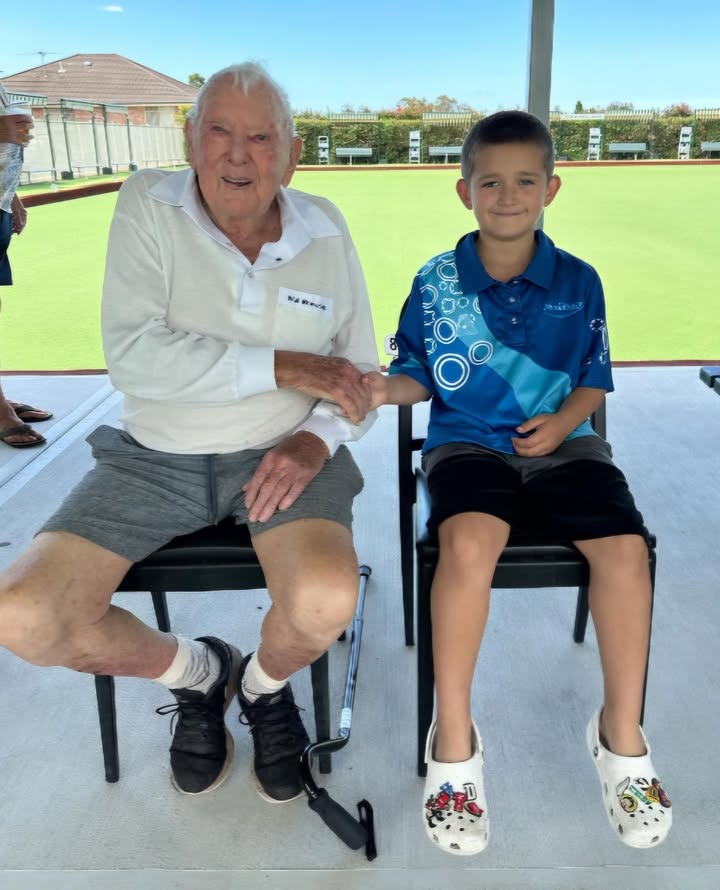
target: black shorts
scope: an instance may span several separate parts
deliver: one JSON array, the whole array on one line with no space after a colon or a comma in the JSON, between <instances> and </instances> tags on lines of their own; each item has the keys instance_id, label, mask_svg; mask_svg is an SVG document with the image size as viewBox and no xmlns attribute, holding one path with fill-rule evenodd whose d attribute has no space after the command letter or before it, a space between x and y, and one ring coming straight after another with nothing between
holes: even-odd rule
<instances>
[{"instance_id":1,"label":"black shorts","mask_svg":"<svg viewBox=\"0 0 720 890\"><path fill-rule=\"evenodd\" d=\"M434 531L446 519L463 512L479 512L496 516L512 526L514 534L532 533L533 540L551 543L585 540L636 533L648 541L649 534L638 511L624 475L611 461L579 457L552 464L539 472L525 473L517 464L542 459L518 458L479 448L470 452L457 453L433 463L428 476L432 505L429 527Z\"/></svg>"}]
</instances>

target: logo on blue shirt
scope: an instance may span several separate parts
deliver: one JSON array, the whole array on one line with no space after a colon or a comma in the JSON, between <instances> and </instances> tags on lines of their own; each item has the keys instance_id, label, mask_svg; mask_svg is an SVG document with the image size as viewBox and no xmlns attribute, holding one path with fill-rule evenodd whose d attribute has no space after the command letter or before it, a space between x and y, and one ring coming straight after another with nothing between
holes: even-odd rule
<instances>
[{"instance_id":1,"label":"logo on blue shirt","mask_svg":"<svg viewBox=\"0 0 720 890\"><path fill-rule=\"evenodd\" d=\"M544 304L543 310L545 314L560 318L569 316L578 313L583 309L584 304L582 301L572 302L548 302Z\"/></svg>"}]
</instances>

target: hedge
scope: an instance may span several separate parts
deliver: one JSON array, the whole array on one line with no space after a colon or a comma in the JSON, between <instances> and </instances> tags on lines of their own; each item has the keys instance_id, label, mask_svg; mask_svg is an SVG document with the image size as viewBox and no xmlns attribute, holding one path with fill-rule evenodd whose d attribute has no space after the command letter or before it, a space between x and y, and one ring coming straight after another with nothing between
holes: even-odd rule
<instances>
[{"instance_id":1,"label":"hedge","mask_svg":"<svg viewBox=\"0 0 720 890\"><path fill-rule=\"evenodd\" d=\"M311 165L318 163L317 140L319 136L328 136L330 145L330 163L335 163L335 149L339 147L372 147L374 152L370 159L354 159L353 164L370 163L407 164L409 157L409 132L415 130L421 131L421 163L429 163L428 146L461 144L467 131L467 127L455 125L424 124L422 120L381 118L376 121L362 121L354 122L299 118L295 120L297 132L305 141L300 164ZM648 146L649 158L676 159L680 128L687 125L693 126L691 158L702 158L701 141L720 141L720 118L700 119L681 117L652 117L645 120L620 119L590 120L552 120L550 124L557 156L573 160L586 160L590 127L600 127L602 132L601 159L609 158L608 147L611 142L645 142Z\"/></svg>"}]
</instances>

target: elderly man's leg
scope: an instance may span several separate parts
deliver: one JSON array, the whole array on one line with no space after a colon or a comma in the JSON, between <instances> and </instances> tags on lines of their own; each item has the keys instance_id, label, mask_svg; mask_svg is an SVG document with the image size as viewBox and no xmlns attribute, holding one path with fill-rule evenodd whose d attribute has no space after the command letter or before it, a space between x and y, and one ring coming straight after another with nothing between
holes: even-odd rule
<instances>
[{"instance_id":1,"label":"elderly man's leg","mask_svg":"<svg viewBox=\"0 0 720 890\"><path fill-rule=\"evenodd\" d=\"M76 534L48 531L37 536L27 551L0 577L0 644L24 659L37 665L58 665L86 673L154 678L171 689L178 703L171 708L179 713L171 752L173 783L180 790L192 794L213 789L227 776L232 759L232 742L224 723L224 713L234 694L240 653L216 638L203 638L197 641L184 640L148 627L131 613L109 602L132 562Z\"/></svg>"},{"instance_id":2,"label":"elderly man's leg","mask_svg":"<svg viewBox=\"0 0 720 890\"><path fill-rule=\"evenodd\" d=\"M272 802L291 800L303 792L299 772L299 757L309 741L299 715L287 680L294 672L312 663L328 649L350 622L356 605L358 585L358 565L349 530L337 522L321 519L291 521L255 536L253 542L265 574L272 603L263 623L259 650L245 659L241 668L239 698L244 720L252 728L255 750L254 768L259 794Z\"/></svg>"},{"instance_id":3,"label":"elderly man's leg","mask_svg":"<svg viewBox=\"0 0 720 890\"><path fill-rule=\"evenodd\" d=\"M59 665L83 672L156 678L166 670L174 658L176 647L174 637L149 628L127 611L110 605L111 597L131 564L129 560L74 534L52 532L38 535L24 554L4 572L0 579L0 643L23 659L38 665Z\"/></svg>"}]
</instances>

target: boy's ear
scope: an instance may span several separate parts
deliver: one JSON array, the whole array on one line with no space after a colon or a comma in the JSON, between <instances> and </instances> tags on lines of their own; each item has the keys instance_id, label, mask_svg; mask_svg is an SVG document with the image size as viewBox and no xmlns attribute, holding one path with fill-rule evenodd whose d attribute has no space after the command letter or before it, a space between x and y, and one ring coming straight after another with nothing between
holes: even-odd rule
<instances>
[{"instance_id":1,"label":"boy's ear","mask_svg":"<svg viewBox=\"0 0 720 890\"><path fill-rule=\"evenodd\" d=\"M559 176L554 174L549 178L544 205L546 207L553 201L561 186L561 180Z\"/></svg>"},{"instance_id":2,"label":"boy's ear","mask_svg":"<svg viewBox=\"0 0 720 890\"><path fill-rule=\"evenodd\" d=\"M462 203L467 209L472 210L472 201L470 191L468 185L465 180L462 178L456 182L456 191Z\"/></svg>"}]
</instances>

